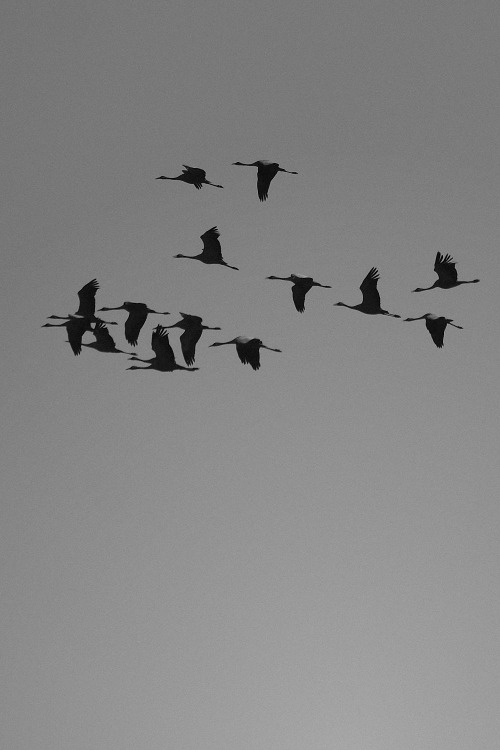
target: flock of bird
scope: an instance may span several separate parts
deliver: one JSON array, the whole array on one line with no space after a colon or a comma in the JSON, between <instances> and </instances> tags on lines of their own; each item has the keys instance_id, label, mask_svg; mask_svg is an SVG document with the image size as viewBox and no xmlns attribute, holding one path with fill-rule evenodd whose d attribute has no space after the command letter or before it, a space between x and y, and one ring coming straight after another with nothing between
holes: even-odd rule
<instances>
[{"instance_id":1,"label":"flock of bird","mask_svg":"<svg viewBox=\"0 0 500 750\"><path fill-rule=\"evenodd\" d=\"M63 323L46 323L43 327L64 327L73 353L79 355L83 347L92 348L100 352L128 354L131 360L149 365L147 367L129 366L130 370L152 369L164 372L177 370L194 371L200 368L194 367L196 346L204 330L221 330L221 328L204 325L201 317L180 312L181 320L170 326L157 325L152 332L151 347L155 356L146 360L138 358L133 352L125 352L117 348L107 326L118 324L111 321L104 321L96 316L96 295L99 285L95 278L78 290L79 306L75 313L65 316L51 315L48 319L60 319ZM144 303L126 301L116 307L101 307L98 312L125 310L128 314L124 328L125 338L132 347L137 345L140 333L149 315L169 315L169 312L153 310ZM396 318L402 317L382 308L377 286L379 275L378 269L373 266L360 285L363 300L355 306L340 302L334 303L370 315L384 315ZM433 268L439 278L429 287L415 288L412 292L422 292L437 288L448 289L464 284L477 283L480 279L458 280L455 261L449 254L443 255L438 251ZM260 349L278 352L282 350L267 346L258 338L238 336L228 341L216 342L209 346L235 345L239 360L256 370L260 369ZM240 270L235 266L230 265L223 259L218 228L214 226L201 235L203 250L198 255L190 256L179 254L173 257L194 259L206 264L222 265L235 270ZM298 312L303 313L305 308L305 295L314 287L332 288L316 281L311 277L298 274L288 276L268 276L267 279L291 282L293 303ZM267 200L270 183L279 172L298 174L282 168L277 163L261 160L251 163L234 162L234 165L257 167L257 191L260 201ZM430 313L414 318L404 318L405 322L424 320L434 343L439 348L443 347L444 333L448 325L461 329L452 319ZM182 173L175 177L161 176L155 179L182 181L200 190L205 184L220 188L224 187L207 180L205 170L184 165ZM177 363L169 340L168 329L181 328L180 345L186 367ZM93 335L94 341L85 344L82 339L88 331Z\"/></svg>"}]
</instances>

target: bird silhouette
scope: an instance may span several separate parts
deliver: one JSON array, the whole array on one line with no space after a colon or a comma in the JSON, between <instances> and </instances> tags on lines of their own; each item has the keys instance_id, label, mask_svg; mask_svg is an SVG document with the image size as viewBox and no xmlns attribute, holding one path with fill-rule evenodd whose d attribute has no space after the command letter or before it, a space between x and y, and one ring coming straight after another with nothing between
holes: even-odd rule
<instances>
[{"instance_id":1,"label":"bird silhouette","mask_svg":"<svg viewBox=\"0 0 500 750\"><path fill-rule=\"evenodd\" d=\"M267 160L259 160L251 163L234 162L233 165L248 166L253 166L257 167L257 186L258 196L261 202L267 200L269 187L272 180L278 172L285 172L291 174L298 174L297 172L284 169L280 167L278 163L271 162Z\"/></svg>"},{"instance_id":2,"label":"bird silhouette","mask_svg":"<svg viewBox=\"0 0 500 750\"><path fill-rule=\"evenodd\" d=\"M85 285L78 291L79 303L78 310L72 315L75 316L82 317L95 320L95 298L99 285L96 279L93 279ZM55 319L65 320L72 316L64 316L52 315L48 318Z\"/></svg>"},{"instance_id":3,"label":"bird silhouette","mask_svg":"<svg viewBox=\"0 0 500 750\"><path fill-rule=\"evenodd\" d=\"M155 353L155 357L148 360L144 360L134 356L129 359L140 362L149 363L149 367L130 366L127 370L143 370L154 369L163 372L170 372L176 370L195 371L200 369L196 367L192 368L179 365L176 363L174 354L169 342L168 332L164 326L159 325L153 330L151 342L151 347Z\"/></svg>"},{"instance_id":4,"label":"bird silhouette","mask_svg":"<svg viewBox=\"0 0 500 750\"><path fill-rule=\"evenodd\" d=\"M416 292L426 291L435 288L449 289L463 284L474 283L478 283L480 279L466 280L468 281L457 280L456 264L452 256L448 254L444 256L439 252L437 252L434 266L434 270L439 277L430 287L424 288L417 288L411 291Z\"/></svg>"},{"instance_id":5,"label":"bird silhouette","mask_svg":"<svg viewBox=\"0 0 500 750\"><path fill-rule=\"evenodd\" d=\"M85 318L81 317L68 316L68 319L63 323L59 323L55 324L51 323L46 323L41 327L65 327L67 331L68 341L75 356L78 356L81 352L83 335L86 331L91 330L91 323L90 318L86 317Z\"/></svg>"},{"instance_id":6,"label":"bird silhouette","mask_svg":"<svg viewBox=\"0 0 500 750\"><path fill-rule=\"evenodd\" d=\"M139 334L146 320L149 313L164 315L171 314L168 312L159 312L149 308L145 303L140 303L125 301L121 306L115 307L103 307L98 311L126 310L129 314L125 322L125 336L127 341L133 346L137 345Z\"/></svg>"},{"instance_id":7,"label":"bird silhouette","mask_svg":"<svg viewBox=\"0 0 500 750\"><path fill-rule=\"evenodd\" d=\"M164 180L177 180L194 185L197 189L201 189L204 184L211 185L219 188L223 188L223 186L212 183L206 179L206 171L202 169L183 165L184 168L182 173L175 177L170 177L163 175L155 179Z\"/></svg>"},{"instance_id":8,"label":"bird silhouette","mask_svg":"<svg viewBox=\"0 0 500 750\"><path fill-rule=\"evenodd\" d=\"M416 318L408 318L404 319L404 322L414 321L418 320L425 319L426 323L426 327L430 334L436 346L439 348L443 348L444 333L448 324L457 328L462 329L464 328L456 324L450 319L443 316L439 316L429 313L428 313Z\"/></svg>"},{"instance_id":9,"label":"bird silhouette","mask_svg":"<svg viewBox=\"0 0 500 750\"><path fill-rule=\"evenodd\" d=\"M192 365L195 360L195 348L202 334L203 330L221 330L220 327L211 327L202 324L202 317L181 313L182 319L175 324L168 326L164 328L180 328L184 331L179 338L184 359L187 365Z\"/></svg>"},{"instance_id":10,"label":"bird silhouette","mask_svg":"<svg viewBox=\"0 0 500 750\"><path fill-rule=\"evenodd\" d=\"M216 225L201 235L200 239L203 241L203 249L201 253L195 256L191 256L180 254L173 256L175 258L186 258L195 259L209 265L216 264L225 266L235 270L239 270L238 268L230 265L223 259L222 255L221 246L219 240L220 233Z\"/></svg>"},{"instance_id":11,"label":"bird silhouette","mask_svg":"<svg viewBox=\"0 0 500 750\"><path fill-rule=\"evenodd\" d=\"M341 302L333 303L338 306L344 306L371 315L380 314L398 318L402 317L382 309L380 305L380 296L377 288L377 284L379 277L379 272L374 266L364 279L360 287L363 297L362 302L357 305L352 306Z\"/></svg>"},{"instance_id":12,"label":"bird silhouette","mask_svg":"<svg viewBox=\"0 0 500 750\"><path fill-rule=\"evenodd\" d=\"M268 276L267 279L282 280L293 282L292 291L293 300L296 308L300 313L304 312L305 295L313 286L317 286L327 288L331 288L331 286L322 284L313 280L312 277L308 277L300 274L292 274L288 277Z\"/></svg>"},{"instance_id":13,"label":"bird silhouette","mask_svg":"<svg viewBox=\"0 0 500 750\"><path fill-rule=\"evenodd\" d=\"M114 340L109 332L106 324L102 321L98 320L92 329L92 332L95 338L94 342L86 343L82 343L82 346L88 347L104 353L117 353L132 354L129 352L124 352L117 348Z\"/></svg>"},{"instance_id":14,"label":"bird silhouette","mask_svg":"<svg viewBox=\"0 0 500 750\"><path fill-rule=\"evenodd\" d=\"M260 367L260 349L264 348L276 352L281 352L280 349L271 348L263 344L261 340L257 338L250 338L246 336L239 336L227 342L217 342L210 345L212 347L232 344L236 344L236 350L240 360L244 364L250 364L254 370L258 370Z\"/></svg>"}]
</instances>

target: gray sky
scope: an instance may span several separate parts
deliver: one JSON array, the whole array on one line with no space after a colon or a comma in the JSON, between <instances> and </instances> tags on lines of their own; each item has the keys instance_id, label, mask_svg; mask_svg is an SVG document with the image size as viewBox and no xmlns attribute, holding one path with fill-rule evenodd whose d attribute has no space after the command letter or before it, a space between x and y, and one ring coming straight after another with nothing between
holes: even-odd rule
<instances>
[{"instance_id":1,"label":"gray sky","mask_svg":"<svg viewBox=\"0 0 500 750\"><path fill-rule=\"evenodd\" d=\"M333 750L496 750L499 732L499 534L498 325L500 141L500 11L496 2L339 0L335 3L192 1L20 1L4 3L1 11L3 260L2 497L2 747L8 750ZM198 373L127 372L127 358L85 350L74 358L62 332L40 329L47 315L74 312L79 288L95 276L99 280L98 307L142 300L157 309L197 314L223 331L205 333L197 348ZM379 267L382 305L404 317L431 312L452 317L464 330L447 329L443 350L435 348L422 322L410 325L333 306L336 301L358 304L360 282L372 266ZM481 284L412 295L410 289L433 284L435 252L452 253L462 279L481 278ZM208 344L244 333L284 352L263 352L260 372L241 365L233 348L209 349ZM225 257L239 272L171 257L201 252L200 234L217 224ZM271 159L299 175L277 175L264 205L256 198L256 169L231 167L231 163ZM266 281L266 275L308 274L333 288L311 290L302 316L293 307L289 284ZM183 163L201 167L224 191L153 179L179 173ZM163 319L150 316L139 341L138 355L150 358L150 330ZM122 312L108 314L118 346L125 348ZM180 362L178 332L170 340Z\"/></svg>"}]
</instances>

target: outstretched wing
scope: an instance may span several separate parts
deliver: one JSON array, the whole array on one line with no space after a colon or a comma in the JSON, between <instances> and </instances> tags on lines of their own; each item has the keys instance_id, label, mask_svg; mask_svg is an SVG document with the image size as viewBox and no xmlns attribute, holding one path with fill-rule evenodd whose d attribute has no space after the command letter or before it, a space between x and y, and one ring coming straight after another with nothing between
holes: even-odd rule
<instances>
[{"instance_id":1,"label":"outstretched wing","mask_svg":"<svg viewBox=\"0 0 500 750\"><path fill-rule=\"evenodd\" d=\"M159 325L153 331L151 344L152 348L155 353L158 366L159 369L170 370L176 367L175 357L169 342L168 333L167 329L163 326Z\"/></svg>"},{"instance_id":2,"label":"outstretched wing","mask_svg":"<svg viewBox=\"0 0 500 750\"><path fill-rule=\"evenodd\" d=\"M138 342L138 336L147 318L148 312L140 310L131 310L125 323L125 335L126 339L132 346L136 346Z\"/></svg>"},{"instance_id":3,"label":"outstretched wing","mask_svg":"<svg viewBox=\"0 0 500 750\"><path fill-rule=\"evenodd\" d=\"M380 308L380 296L377 288L377 284L379 277L379 272L374 266L364 279L360 287L363 297L363 304L377 308Z\"/></svg>"},{"instance_id":4,"label":"outstretched wing","mask_svg":"<svg viewBox=\"0 0 500 750\"><path fill-rule=\"evenodd\" d=\"M202 334L202 328L193 327L185 330L180 337L181 346L184 359L187 365L192 365L195 360L195 351L196 345Z\"/></svg>"},{"instance_id":5,"label":"outstretched wing","mask_svg":"<svg viewBox=\"0 0 500 750\"><path fill-rule=\"evenodd\" d=\"M113 349L115 346L115 342L110 334L106 325L103 321L99 320L95 325L92 331L97 343L98 348L106 349L108 348Z\"/></svg>"},{"instance_id":6,"label":"outstretched wing","mask_svg":"<svg viewBox=\"0 0 500 750\"><path fill-rule=\"evenodd\" d=\"M265 163L261 162L258 167L257 176L257 188L260 201L265 201L268 196L268 192L271 181L278 172L278 165L274 163Z\"/></svg>"},{"instance_id":7,"label":"outstretched wing","mask_svg":"<svg viewBox=\"0 0 500 750\"><path fill-rule=\"evenodd\" d=\"M85 318L81 319L75 318L71 318L66 324L68 339L73 352L77 357L81 352L83 334L88 330L90 330L90 324L89 320Z\"/></svg>"},{"instance_id":8,"label":"outstretched wing","mask_svg":"<svg viewBox=\"0 0 500 750\"><path fill-rule=\"evenodd\" d=\"M221 246L219 240L220 233L216 225L202 234L200 238L203 242L203 249L202 254L204 259L219 262L223 260Z\"/></svg>"},{"instance_id":9,"label":"outstretched wing","mask_svg":"<svg viewBox=\"0 0 500 750\"><path fill-rule=\"evenodd\" d=\"M300 313L304 312L305 295L309 289L305 285L297 284L292 285L292 292L294 303L296 308Z\"/></svg>"},{"instance_id":10,"label":"outstretched wing","mask_svg":"<svg viewBox=\"0 0 500 750\"><path fill-rule=\"evenodd\" d=\"M439 252L437 252L434 269L438 276L440 281L447 283L452 281L452 283L457 281L457 276L456 265L451 255L448 254L444 256Z\"/></svg>"},{"instance_id":11,"label":"outstretched wing","mask_svg":"<svg viewBox=\"0 0 500 750\"><path fill-rule=\"evenodd\" d=\"M250 341L245 343L236 343L236 349L241 362L244 364L250 364L253 369L256 370L260 369L260 350L257 342Z\"/></svg>"},{"instance_id":12,"label":"outstretched wing","mask_svg":"<svg viewBox=\"0 0 500 750\"><path fill-rule=\"evenodd\" d=\"M99 284L95 278L78 290L79 304L79 308L75 314L84 317L92 317L95 312L95 300L96 292L99 288Z\"/></svg>"},{"instance_id":13,"label":"outstretched wing","mask_svg":"<svg viewBox=\"0 0 500 750\"><path fill-rule=\"evenodd\" d=\"M426 319L426 327L430 334L434 342L438 348L443 348L444 334L447 323L442 319Z\"/></svg>"}]
</instances>

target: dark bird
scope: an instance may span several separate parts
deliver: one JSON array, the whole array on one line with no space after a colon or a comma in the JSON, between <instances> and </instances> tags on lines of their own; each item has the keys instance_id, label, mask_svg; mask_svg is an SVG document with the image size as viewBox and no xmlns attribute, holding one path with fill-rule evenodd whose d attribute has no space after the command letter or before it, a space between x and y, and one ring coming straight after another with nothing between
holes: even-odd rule
<instances>
[{"instance_id":1,"label":"dark bird","mask_svg":"<svg viewBox=\"0 0 500 750\"><path fill-rule=\"evenodd\" d=\"M93 279L85 285L78 291L79 303L78 309L74 314L74 316L88 318L94 320L95 318L95 298L99 285L96 279ZM64 316L50 315L49 319L66 319L71 316Z\"/></svg>"},{"instance_id":2,"label":"dark bird","mask_svg":"<svg viewBox=\"0 0 500 750\"><path fill-rule=\"evenodd\" d=\"M206 174L205 170L198 168L194 168L183 164L184 169L182 173L176 177L160 176L155 179L168 180L178 180L194 185L197 189L201 189L204 184L211 185L219 188L223 188L223 186L212 183L206 179Z\"/></svg>"},{"instance_id":3,"label":"dark bird","mask_svg":"<svg viewBox=\"0 0 500 750\"><path fill-rule=\"evenodd\" d=\"M380 296L377 288L377 284L379 277L379 272L374 266L364 279L360 287L363 297L362 302L357 305L352 306L341 302L334 303L335 305L348 307L355 310L358 310L366 314L373 315L379 314L391 316L399 319L401 316L390 313L380 307Z\"/></svg>"},{"instance_id":4,"label":"dark bird","mask_svg":"<svg viewBox=\"0 0 500 750\"><path fill-rule=\"evenodd\" d=\"M244 364L250 364L254 370L258 370L260 367L260 349L263 348L276 352L281 352L281 349L274 349L264 345L260 339L256 338L251 338L244 336L238 336L232 340L225 342L217 342L210 345L212 347L232 344L236 344L236 350L240 360Z\"/></svg>"},{"instance_id":5,"label":"dark bird","mask_svg":"<svg viewBox=\"0 0 500 750\"><path fill-rule=\"evenodd\" d=\"M82 343L82 346L88 347L104 353L120 353L131 354L128 352L124 352L116 348L115 342L108 330L107 326L103 321L97 320L92 331L92 332L96 340L90 343Z\"/></svg>"},{"instance_id":6,"label":"dark bird","mask_svg":"<svg viewBox=\"0 0 500 750\"><path fill-rule=\"evenodd\" d=\"M300 313L304 312L305 295L313 286L317 286L327 288L331 288L331 286L318 283L309 277L299 274L292 274L288 277L284 277L270 276L265 278L272 279L289 281L293 283L292 290L293 300L296 308Z\"/></svg>"},{"instance_id":7,"label":"dark bird","mask_svg":"<svg viewBox=\"0 0 500 750\"><path fill-rule=\"evenodd\" d=\"M448 254L444 256L439 252L437 252L434 266L434 270L438 276L438 278L433 285L427 288L417 288L411 291L418 292L429 290L435 288L449 289L463 284L474 283L478 283L480 279L469 280L467 281L457 280L456 264L451 255Z\"/></svg>"},{"instance_id":8,"label":"dark bird","mask_svg":"<svg viewBox=\"0 0 500 750\"><path fill-rule=\"evenodd\" d=\"M86 331L91 330L91 323L90 318L78 318L70 315L67 321L63 323L54 324L50 323L46 323L41 327L65 327L67 331L68 341L74 354L77 356L81 353L83 335Z\"/></svg>"},{"instance_id":9,"label":"dark bird","mask_svg":"<svg viewBox=\"0 0 500 750\"><path fill-rule=\"evenodd\" d=\"M125 323L125 336L127 341L133 346L137 345L139 334L146 320L149 313L165 315L170 314L169 312L159 312L149 308L145 303L138 303L126 301L120 306L114 308L104 307L98 311L126 310L129 314Z\"/></svg>"},{"instance_id":10,"label":"dark bird","mask_svg":"<svg viewBox=\"0 0 500 750\"><path fill-rule=\"evenodd\" d=\"M168 333L165 327L159 325L153 330L151 342L151 346L155 354L154 358L147 360L143 360L136 357L131 357L132 360L142 362L149 363L149 367L142 368L134 365L128 368L130 370L141 370L154 369L163 372L170 372L176 370L194 371L200 369L196 367L192 368L181 366L176 363L174 354L169 342Z\"/></svg>"},{"instance_id":11,"label":"dark bird","mask_svg":"<svg viewBox=\"0 0 500 750\"><path fill-rule=\"evenodd\" d=\"M192 365L195 360L195 347L202 334L203 330L221 330L220 327L213 327L202 325L202 317L181 313L182 320L170 326L165 326L165 328L180 328L184 331L180 337L180 342L184 359L187 365Z\"/></svg>"},{"instance_id":12,"label":"dark bird","mask_svg":"<svg viewBox=\"0 0 500 750\"><path fill-rule=\"evenodd\" d=\"M240 270L236 267L232 266L225 262L222 256L221 247L219 240L220 233L217 227L215 226L203 233L200 238L203 242L203 251L199 254L195 256L190 256L179 254L172 257L177 258L187 258L196 259L206 264L219 264L236 270Z\"/></svg>"},{"instance_id":13,"label":"dark bird","mask_svg":"<svg viewBox=\"0 0 500 750\"><path fill-rule=\"evenodd\" d=\"M426 323L426 327L430 334L435 344L439 349L443 347L444 332L448 324L460 329L464 328L456 324L450 319L448 319L443 316L439 316L429 313L428 313L416 318L408 318L404 319L406 322L425 319Z\"/></svg>"},{"instance_id":14,"label":"dark bird","mask_svg":"<svg viewBox=\"0 0 500 750\"><path fill-rule=\"evenodd\" d=\"M298 174L297 172L284 169L280 167L278 163L271 162L267 160L259 160L252 163L235 162L233 165L249 166L257 166L257 190L260 201L264 201L267 199L269 187L272 180L278 172L285 172L291 174Z\"/></svg>"}]
</instances>

